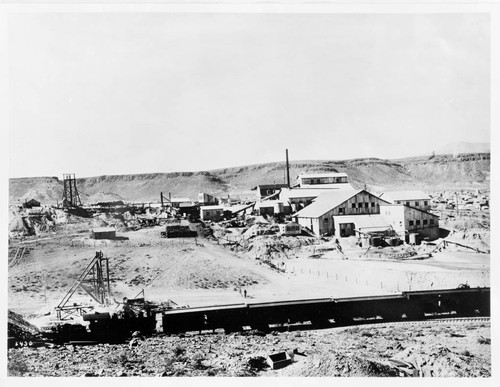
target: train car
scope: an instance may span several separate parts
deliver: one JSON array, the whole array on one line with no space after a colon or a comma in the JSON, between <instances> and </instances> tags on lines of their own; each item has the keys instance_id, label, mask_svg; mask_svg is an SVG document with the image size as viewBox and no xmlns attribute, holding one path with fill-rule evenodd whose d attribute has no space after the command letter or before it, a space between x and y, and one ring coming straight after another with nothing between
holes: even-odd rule
<instances>
[{"instance_id":1,"label":"train car","mask_svg":"<svg viewBox=\"0 0 500 387\"><path fill-rule=\"evenodd\" d=\"M428 315L454 314L466 317L480 315L485 316L490 315L490 288L460 288L458 289L449 289L421 291L403 292L403 296L407 298L411 307L409 318L422 318Z\"/></svg>"},{"instance_id":2,"label":"train car","mask_svg":"<svg viewBox=\"0 0 500 387\"><path fill-rule=\"evenodd\" d=\"M270 325L277 324L303 323L309 322L318 327L330 325L332 320L337 324L345 325L360 320L381 319L385 321L416 320L428 317L445 315L456 316L487 316L490 312L490 288L461 288L459 289L450 289L404 292L399 294L376 296L341 298L325 298L214 306L168 310L163 313L163 330L167 333L176 333L190 331L212 330L223 327L227 332L241 330L246 326L264 331L268 330Z\"/></svg>"},{"instance_id":3,"label":"train car","mask_svg":"<svg viewBox=\"0 0 500 387\"><path fill-rule=\"evenodd\" d=\"M164 333L174 333L192 331L211 330L219 328L223 328L227 331L231 331L239 329L242 325L247 325L247 304L231 304L229 305L215 306L173 309L163 312L162 321Z\"/></svg>"},{"instance_id":4,"label":"train car","mask_svg":"<svg viewBox=\"0 0 500 387\"><path fill-rule=\"evenodd\" d=\"M381 318L388 321L401 319L404 311L407 307L408 301L404 296L400 294L394 295L373 296L363 297L355 297L336 299L333 317L336 323L345 324L354 321L354 319L370 319Z\"/></svg>"},{"instance_id":5,"label":"train car","mask_svg":"<svg viewBox=\"0 0 500 387\"><path fill-rule=\"evenodd\" d=\"M287 301L283 301L248 304L248 319L250 327L262 330L266 330L270 324L274 324L297 323L310 321L314 323L322 321L327 319L328 311L333 303L333 299L329 298L324 298L320 299L310 299Z\"/></svg>"}]
</instances>

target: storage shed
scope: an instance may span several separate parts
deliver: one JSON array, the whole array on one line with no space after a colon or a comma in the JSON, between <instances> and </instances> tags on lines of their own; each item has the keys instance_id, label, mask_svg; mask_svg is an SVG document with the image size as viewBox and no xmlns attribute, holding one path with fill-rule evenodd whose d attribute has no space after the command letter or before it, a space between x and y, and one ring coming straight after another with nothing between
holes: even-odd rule
<instances>
[{"instance_id":1,"label":"storage shed","mask_svg":"<svg viewBox=\"0 0 500 387\"><path fill-rule=\"evenodd\" d=\"M92 235L93 239L115 239L116 237L116 232L115 228L111 227L103 227L99 228L94 228L92 231Z\"/></svg>"},{"instance_id":2,"label":"storage shed","mask_svg":"<svg viewBox=\"0 0 500 387\"><path fill-rule=\"evenodd\" d=\"M301 225L295 222L290 222L286 224L279 224L280 232L283 235L300 235L302 231Z\"/></svg>"},{"instance_id":3,"label":"storage shed","mask_svg":"<svg viewBox=\"0 0 500 387\"><path fill-rule=\"evenodd\" d=\"M201 206L200 209L200 219L203 221L218 221L222 220L223 216L224 208L221 206Z\"/></svg>"},{"instance_id":4,"label":"storage shed","mask_svg":"<svg viewBox=\"0 0 500 387\"><path fill-rule=\"evenodd\" d=\"M275 200L268 200L266 201L256 202L255 208L257 211L259 215L272 215L281 214L285 211L284 210L283 202Z\"/></svg>"}]
</instances>

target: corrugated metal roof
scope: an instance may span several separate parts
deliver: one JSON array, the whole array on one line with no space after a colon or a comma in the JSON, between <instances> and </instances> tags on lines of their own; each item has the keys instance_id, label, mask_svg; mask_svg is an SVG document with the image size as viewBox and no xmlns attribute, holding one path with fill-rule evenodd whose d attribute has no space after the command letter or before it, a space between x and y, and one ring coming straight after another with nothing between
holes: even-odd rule
<instances>
[{"instance_id":1,"label":"corrugated metal roof","mask_svg":"<svg viewBox=\"0 0 500 387\"><path fill-rule=\"evenodd\" d=\"M364 190L331 190L331 192L324 192L315 199L313 203L301 210L294 215L295 216L306 218L317 218L334 208L341 204L352 197L363 191Z\"/></svg>"},{"instance_id":2,"label":"corrugated metal roof","mask_svg":"<svg viewBox=\"0 0 500 387\"><path fill-rule=\"evenodd\" d=\"M386 200L396 201L425 200L430 200L430 198L425 192L418 190L409 190L407 191L390 191L382 193L380 197Z\"/></svg>"}]
</instances>

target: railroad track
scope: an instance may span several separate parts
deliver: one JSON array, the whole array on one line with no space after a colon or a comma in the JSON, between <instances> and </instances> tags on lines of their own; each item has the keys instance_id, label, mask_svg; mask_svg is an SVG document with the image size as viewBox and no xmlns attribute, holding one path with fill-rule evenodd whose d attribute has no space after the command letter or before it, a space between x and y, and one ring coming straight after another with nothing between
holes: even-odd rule
<instances>
[{"instance_id":1,"label":"railroad track","mask_svg":"<svg viewBox=\"0 0 500 387\"><path fill-rule=\"evenodd\" d=\"M375 322L368 322L364 321L354 322L353 324L338 326L338 328L350 328L360 326L369 328L372 327L378 327L381 325L387 325L391 326L400 325L422 325L440 323L438 324L451 323L457 323L480 322L490 322L490 316L464 317L451 317L447 316L445 317L432 317L420 320L414 320L410 321L406 320L400 321L386 321L382 320Z\"/></svg>"}]
</instances>

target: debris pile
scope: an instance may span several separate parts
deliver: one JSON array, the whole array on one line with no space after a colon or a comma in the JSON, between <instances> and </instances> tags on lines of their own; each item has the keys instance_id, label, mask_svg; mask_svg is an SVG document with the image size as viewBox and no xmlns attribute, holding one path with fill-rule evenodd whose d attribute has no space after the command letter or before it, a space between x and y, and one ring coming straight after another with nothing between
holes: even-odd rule
<instances>
[{"instance_id":1,"label":"debris pile","mask_svg":"<svg viewBox=\"0 0 500 387\"><path fill-rule=\"evenodd\" d=\"M319 331L289 332L272 332L267 335L253 335L247 333L189 335L155 336L143 339L138 335L129 342L122 344L101 344L93 346L60 345L53 348L30 348L8 349L8 375L39 376L258 376L262 375L279 376L335 376L340 377L363 376L414 376L414 370L423 369L421 376L475 376L486 377L491 376L491 362L490 345L478 343L477 338L489 334L489 327L472 322L456 324L452 327L442 324L437 328L430 324L425 326L387 325L371 328L355 328ZM285 351L294 360L285 367L273 370L267 363L268 355ZM453 337L449 335L450 329L461 333L465 337Z\"/></svg>"}]
</instances>

